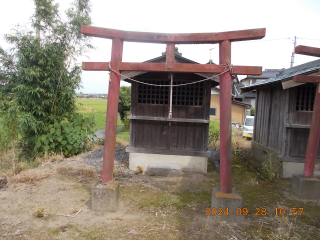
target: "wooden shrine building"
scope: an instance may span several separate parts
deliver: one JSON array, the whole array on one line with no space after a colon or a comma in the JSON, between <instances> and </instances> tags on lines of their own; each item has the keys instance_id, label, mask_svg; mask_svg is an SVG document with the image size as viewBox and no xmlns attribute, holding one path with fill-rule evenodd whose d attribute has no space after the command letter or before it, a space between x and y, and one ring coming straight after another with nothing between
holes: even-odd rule
<instances>
[{"instance_id":1,"label":"wooden shrine building","mask_svg":"<svg viewBox=\"0 0 320 240\"><path fill-rule=\"evenodd\" d=\"M320 59L283 70L276 76L260 82L241 88L242 92L248 92L256 89L257 93L254 129L252 148L253 153L256 159L263 161L267 158L271 157L276 161L282 163L280 173L282 177L292 177L293 174L302 174L305 160L315 99L317 85L310 83L294 83L294 77L300 75L319 75L320 63ZM317 162L320 163L320 151L318 151L317 158Z\"/></svg>"},{"instance_id":2,"label":"wooden shrine building","mask_svg":"<svg viewBox=\"0 0 320 240\"><path fill-rule=\"evenodd\" d=\"M131 99L131 114L128 118L130 119L130 146L126 149L129 154L130 169L135 170L140 165L145 171L151 162L172 162L179 163L183 171L207 172L207 158L211 156L207 150L208 143L208 131L210 119L210 104L211 88L220 84L217 75L211 80L199 82L198 81L214 76L213 74L203 73L173 73L172 108L172 114L169 118L170 110L170 83L171 79L170 74L163 72L149 72L123 71L121 74L140 82L136 82L124 77L122 79L132 84ZM178 63L199 64L182 56L175 48L175 61ZM162 56L146 61L149 63L166 63L166 55L164 52ZM198 82L194 84L188 83Z\"/></svg>"}]
</instances>

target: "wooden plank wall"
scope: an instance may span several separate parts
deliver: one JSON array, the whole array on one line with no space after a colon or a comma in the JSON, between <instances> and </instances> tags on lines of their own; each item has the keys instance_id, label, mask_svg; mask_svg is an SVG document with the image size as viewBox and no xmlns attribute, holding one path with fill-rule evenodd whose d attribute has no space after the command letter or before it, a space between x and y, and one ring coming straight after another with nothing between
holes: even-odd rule
<instances>
[{"instance_id":1,"label":"wooden plank wall","mask_svg":"<svg viewBox=\"0 0 320 240\"><path fill-rule=\"evenodd\" d=\"M293 157L305 157L310 129L306 128L294 128L286 127L285 125L311 125L312 112L296 111L296 88L292 88L283 90L281 86L273 86L275 87L259 89L256 104L254 139L257 142L282 156ZM320 157L320 147L319 145L318 157Z\"/></svg>"},{"instance_id":2,"label":"wooden plank wall","mask_svg":"<svg viewBox=\"0 0 320 240\"><path fill-rule=\"evenodd\" d=\"M310 129L306 128L298 129L290 128L288 129L289 133L290 139L288 139L289 143L289 148L288 155L292 157L306 157L306 152L308 141ZM311 111L296 111L296 95L297 87L290 89L290 96L289 109L288 122L289 124L306 125L311 125L312 113ZM320 158L320 143L319 145L318 154L318 158Z\"/></svg>"},{"instance_id":3,"label":"wooden plank wall","mask_svg":"<svg viewBox=\"0 0 320 240\"><path fill-rule=\"evenodd\" d=\"M183 122L172 122L164 120L155 121L139 119L132 119L130 129L130 147L138 149L154 149L158 154L160 149L163 154L166 154L166 150L188 150L189 152L196 151L206 152L208 143L208 133L209 123ZM173 105L172 112L172 117L182 119L198 119L209 120L210 101L211 89L211 83L207 80L204 84L204 89L203 102L202 106L177 106ZM131 108L131 115L139 117L160 117L167 118L169 111L169 104L148 104L138 103L138 83L132 83Z\"/></svg>"},{"instance_id":4,"label":"wooden plank wall","mask_svg":"<svg viewBox=\"0 0 320 240\"><path fill-rule=\"evenodd\" d=\"M254 141L259 143L280 154L281 153L285 152L285 143L286 137L285 120L287 117L286 107L288 103L289 95L289 90L282 90L281 85L270 88L260 89L258 91L258 98L256 104L256 110L255 119L256 125L254 131Z\"/></svg>"}]
</instances>

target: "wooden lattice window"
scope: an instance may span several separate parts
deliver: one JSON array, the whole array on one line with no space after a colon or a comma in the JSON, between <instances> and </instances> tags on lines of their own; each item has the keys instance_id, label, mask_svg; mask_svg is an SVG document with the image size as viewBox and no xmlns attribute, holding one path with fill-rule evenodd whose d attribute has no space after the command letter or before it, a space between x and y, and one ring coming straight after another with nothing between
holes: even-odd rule
<instances>
[{"instance_id":1,"label":"wooden lattice window","mask_svg":"<svg viewBox=\"0 0 320 240\"><path fill-rule=\"evenodd\" d=\"M142 84L139 84L139 86L138 103L147 104L168 104L169 94L169 87L154 86ZM152 84L159 85L168 85L170 81L165 81L150 80L146 83Z\"/></svg>"},{"instance_id":2,"label":"wooden lattice window","mask_svg":"<svg viewBox=\"0 0 320 240\"><path fill-rule=\"evenodd\" d=\"M315 85L303 85L297 87L296 98L296 110L299 111L313 111L316 89Z\"/></svg>"},{"instance_id":3,"label":"wooden lattice window","mask_svg":"<svg viewBox=\"0 0 320 240\"><path fill-rule=\"evenodd\" d=\"M202 106L203 102L204 86L203 82L182 86L173 87L172 102L173 105L182 106ZM175 85L185 84L187 82L185 81L175 81L174 84Z\"/></svg>"}]
</instances>

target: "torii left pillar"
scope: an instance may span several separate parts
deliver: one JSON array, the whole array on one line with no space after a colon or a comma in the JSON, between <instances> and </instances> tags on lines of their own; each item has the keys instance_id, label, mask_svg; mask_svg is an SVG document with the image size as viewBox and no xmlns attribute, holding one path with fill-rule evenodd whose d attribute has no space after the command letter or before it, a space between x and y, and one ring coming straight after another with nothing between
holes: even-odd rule
<instances>
[{"instance_id":1,"label":"torii left pillar","mask_svg":"<svg viewBox=\"0 0 320 240\"><path fill-rule=\"evenodd\" d=\"M105 134L104 153L103 166L101 183L97 183L93 188L92 193L92 209L94 210L106 212L114 212L117 210L119 203L119 183L114 181L113 180L114 158L115 144L117 124L118 111L119 93L121 77L117 74L113 72L110 72L110 78L109 85L107 109L106 122ZM111 61L110 63L112 67L116 72L120 72L120 65L122 61L123 47L123 41L118 38L112 38L112 44Z\"/></svg>"},{"instance_id":2,"label":"torii left pillar","mask_svg":"<svg viewBox=\"0 0 320 240\"><path fill-rule=\"evenodd\" d=\"M298 197L302 199L320 199L320 175L314 176L315 165L319 147L320 137L320 76L310 76L300 75L294 77L293 81L296 83L310 83L317 84L313 111L307 149L303 175L294 175L292 179L292 189L294 194ZM309 47L305 46L298 46L294 49L296 53L316 57L320 57L320 48Z\"/></svg>"}]
</instances>

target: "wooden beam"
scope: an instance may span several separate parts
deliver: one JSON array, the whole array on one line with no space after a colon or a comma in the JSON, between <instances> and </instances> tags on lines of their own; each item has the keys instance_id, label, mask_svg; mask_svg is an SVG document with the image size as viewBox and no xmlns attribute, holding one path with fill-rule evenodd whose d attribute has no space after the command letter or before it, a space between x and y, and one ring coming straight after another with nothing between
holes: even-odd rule
<instances>
[{"instance_id":1,"label":"wooden beam","mask_svg":"<svg viewBox=\"0 0 320 240\"><path fill-rule=\"evenodd\" d=\"M166 68L169 72L174 66L175 62L175 44L173 43L168 43L166 49Z\"/></svg>"},{"instance_id":2,"label":"wooden beam","mask_svg":"<svg viewBox=\"0 0 320 240\"><path fill-rule=\"evenodd\" d=\"M120 65L120 71L135 71L158 72L178 72L201 73L219 73L223 72L226 68L226 66L210 64L196 64L176 63L169 68L166 63L132 63L122 62ZM252 66L233 66L232 74L237 75L262 75L262 67ZM109 71L109 62L82 62L82 69L88 71Z\"/></svg>"},{"instance_id":3,"label":"wooden beam","mask_svg":"<svg viewBox=\"0 0 320 240\"><path fill-rule=\"evenodd\" d=\"M221 42L225 40L234 41L254 40L264 38L266 33L266 28L253 29L226 32L210 33L161 33L141 32L125 31L106 28L97 27L82 25L81 27L81 31L84 35L88 36L104 38L111 39L115 38L119 38L124 41L137 42L160 43L190 44L201 43L217 43Z\"/></svg>"},{"instance_id":4,"label":"wooden beam","mask_svg":"<svg viewBox=\"0 0 320 240\"><path fill-rule=\"evenodd\" d=\"M309 56L320 57L320 48L311 47L300 45L295 48L295 53Z\"/></svg>"},{"instance_id":5,"label":"wooden beam","mask_svg":"<svg viewBox=\"0 0 320 240\"><path fill-rule=\"evenodd\" d=\"M300 75L296 75L298 76L294 76L293 81L295 83L320 83L320 76L310 76Z\"/></svg>"},{"instance_id":6,"label":"wooden beam","mask_svg":"<svg viewBox=\"0 0 320 240\"><path fill-rule=\"evenodd\" d=\"M231 193L232 191L231 177L232 173L231 158L232 160L231 137L231 98L232 90L231 92L232 78L230 72L227 72L219 76L220 90L219 96L220 104L220 191L223 193ZM231 42L227 40L219 43L219 62L221 65L231 61Z\"/></svg>"},{"instance_id":7,"label":"wooden beam","mask_svg":"<svg viewBox=\"0 0 320 240\"><path fill-rule=\"evenodd\" d=\"M121 79L119 75L114 73L115 72L110 72L110 79L108 93L107 113L106 118L105 138L103 160L102 178L101 183L104 184L111 184L113 181L114 159L115 148L116 136L117 125L118 109L119 96L120 84ZM112 43L111 62L115 71L119 72L119 66L122 61L123 47L123 41L118 38L113 38Z\"/></svg>"},{"instance_id":8,"label":"wooden beam","mask_svg":"<svg viewBox=\"0 0 320 240\"><path fill-rule=\"evenodd\" d=\"M167 149L149 148L143 148L127 147L126 150L126 152L133 153L145 153L154 154L173 155L192 156L206 157L210 157L211 155L211 154L208 150L207 152L203 151L186 150L186 149L181 150L177 149Z\"/></svg>"},{"instance_id":9,"label":"wooden beam","mask_svg":"<svg viewBox=\"0 0 320 240\"><path fill-rule=\"evenodd\" d=\"M157 121L175 122L180 122L197 123L203 123L207 124L210 123L210 120L201 119L197 119L181 118L170 118L170 119L166 117L158 117L140 116L128 116L127 118L131 120L140 120Z\"/></svg>"}]
</instances>

